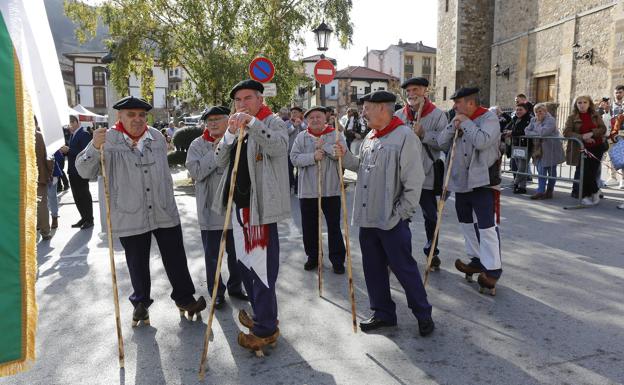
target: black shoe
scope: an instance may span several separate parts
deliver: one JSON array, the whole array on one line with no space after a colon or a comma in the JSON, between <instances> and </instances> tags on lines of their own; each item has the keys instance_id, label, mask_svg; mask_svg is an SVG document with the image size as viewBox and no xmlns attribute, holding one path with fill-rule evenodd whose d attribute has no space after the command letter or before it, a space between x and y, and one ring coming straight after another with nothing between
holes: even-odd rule
<instances>
[{"instance_id":1,"label":"black shoe","mask_svg":"<svg viewBox=\"0 0 624 385\"><path fill-rule=\"evenodd\" d=\"M214 304L215 309L222 309L225 305L226 301L224 297L225 296L219 295L218 294L215 300L215 306Z\"/></svg>"},{"instance_id":2,"label":"black shoe","mask_svg":"<svg viewBox=\"0 0 624 385\"><path fill-rule=\"evenodd\" d=\"M374 330L385 327L396 326L396 322L389 322L373 316L365 321L361 321L359 325L361 330L361 331L365 332Z\"/></svg>"},{"instance_id":3,"label":"black shoe","mask_svg":"<svg viewBox=\"0 0 624 385\"><path fill-rule=\"evenodd\" d=\"M308 259L308 260L304 265L304 270L309 271L313 270L318 267L318 262L315 260Z\"/></svg>"},{"instance_id":4,"label":"black shoe","mask_svg":"<svg viewBox=\"0 0 624 385\"><path fill-rule=\"evenodd\" d=\"M336 264L337 265L333 265L333 272L336 274L341 275L345 273L345 268L341 263L340 265Z\"/></svg>"},{"instance_id":5,"label":"black shoe","mask_svg":"<svg viewBox=\"0 0 624 385\"><path fill-rule=\"evenodd\" d=\"M439 257L436 255L435 254L432 258L431 265L431 269L434 270L440 270L441 261Z\"/></svg>"},{"instance_id":6,"label":"black shoe","mask_svg":"<svg viewBox=\"0 0 624 385\"><path fill-rule=\"evenodd\" d=\"M244 292L240 291L239 292L229 293L229 296L243 301L249 301L249 298Z\"/></svg>"},{"instance_id":7,"label":"black shoe","mask_svg":"<svg viewBox=\"0 0 624 385\"><path fill-rule=\"evenodd\" d=\"M85 221L86 220L82 219L80 220L76 223L71 225L72 228L80 228L83 224Z\"/></svg>"},{"instance_id":8,"label":"black shoe","mask_svg":"<svg viewBox=\"0 0 624 385\"><path fill-rule=\"evenodd\" d=\"M133 316L132 327L136 327L140 321L145 325L150 325L149 316L149 314L147 309L144 305L143 303L139 303L135 308L133 314Z\"/></svg>"},{"instance_id":9,"label":"black shoe","mask_svg":"<svg viewBox=\"0 0 624 385\"><path fill-rule=\"evenodd\" d=\"M84 221L82 225L80 227L81 230L88 229L94 226L94 222L92 221Z\"/></svg>"},{"instance_id":10,"label":"black shoe","mask_svg":"<svg viewBox=\"0 0 624 385\"><path fill-rule=\"evenodd\" d=\"M526 188L523 188L519 187L514 190L515 195L516 194L526 194L527 192Z\"/></svg>"},{"instance_id":11,"label":"black shoe","mask_svg":"<svg viewBox=\"0 0 624 385\"><path fill-rule=\"evenodd\" d=\"M574 198L578 199L578 191L572 191L571 193L571 197Z\"/></svg>"},{"instance_id":12,"label":"black shoe","mask_svg":"<svg viewBox=\"0 0 624 385\"><path fill-rule=\"evenodd\" d=\"M419 320L418 322L419 332L420 336L424 337L430 334L434 331L435 327L435 324L431 318L424 320Z\"/></svg>"}]
</instances>

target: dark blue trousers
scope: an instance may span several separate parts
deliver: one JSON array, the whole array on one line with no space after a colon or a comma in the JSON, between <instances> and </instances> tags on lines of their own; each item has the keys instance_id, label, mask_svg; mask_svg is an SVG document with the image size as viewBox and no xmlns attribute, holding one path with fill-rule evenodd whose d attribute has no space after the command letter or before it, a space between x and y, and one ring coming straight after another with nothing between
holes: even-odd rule
<instances>
[{"instance_id":1,"label":"dark blue trousers","mask_svg":"<svg viewBox=\"0 0 624 385\"><path fill-rule=\"evenodd\" d=\"M327 224L329 257L332 264L342 266L344 265L346 250L340 225L341 201L339 196L323 197L321 200L321 207ZM318 203L317 198L300 199L301 216L304 248L307 256L309 260L317 260L318 256Z\"/></svg>"},{"instance_id":2,"label":"dark blue trousers","mask_svg":"<svg viewBox=\"0 0 624 385\"><path fill-rule=\"evenodd\" d=\"M485 187L481 187L465 193L455 193L455 204L457 215L465 240L466 250L471 259L469 265L474 266L486 272L487 275L499 279L502 273L500 235L495 220L494 193L492 189Z\"/></svg>"},{"instance_id":3,"label":"dark blue trousers","mask_svg":"<svg viewBox=\"0 0 624 385\"><path fill-rule=\"evenodd\" d=\"M149 262L152 233L156 239L167 276L173 288L171 297L177 305L182 306L187 305L194 301L195 289L189 273L183 241L181 225L169 228L159 228L152 231L137 235L124 237L120 237L120 241L125 251L126 259L132 285L134 291L129 299L135 307L142 302L147 308L153 301L150 297L151 284Z\"/></svg>"},{"instance_id":4,"label":"dark blue trousers","mask_svg":"<svg viewBox=\"0 0 624 385\"><path fill-rule=\"evenodd\" d=\"M418 320L431 318L431 306L427 300L427 295L416 262L412 256L411 239L411 233L407 221L401 220L392 230L383 230L376 228L360 228L359 237L362 255L364 274L371 308L374 312L374 316L388 322L396 323L396 306L391 297L388 271L386 267L390 267L404 289L409 307Z\"/></svg>"},{"instance_id":5,"label":"dark blue trousers","mask_svg":"<svg viewBox=\"0 0 624 385\"><path fill-rule=\"evenodd\" d=\"M423 253L428 256L431 248L437 221L437 206L438 202L433 190L422 189L419 203L421 208L424 220L427 242L423 249ZM434 255L439 255L438 243L436 240Z\"/></svg>"},{"instance_id":6,"label":"dark blue trousers","mask_svg":"<svg viewBox=\"0 0 624 385\"><path fill-rule=\"evenodd\" d=\"M249 297L254 315L254 326L251 331L257 336L264 337L274 334L277 328L278 309L277 304L275 283L277 279L279 268L279 240L277 227L277 223L272 223L267 225L269 229L269 240L267 248L267 279L270 287L265 286L256 273L239 262L239 268L243 279L243 283Z\"/></svg>"},{"instance_id":7,"label":"dark blue trousers","mask_svg":"<svg viewBox=\"0 0 624 385\"><path fill-rule=\"evenodd\" d=\"M209 295L212 295L214 281L217 265L222 230L201 230L202 243L204 248L208 291ZM229 276L227 283L227 289L229 293L240 293L242 290L242 280L238 265L234 243L233 233L231 229L226 232L226 239L225 250L227 253L227 261ZM223 297L225 293L226 287L223 283L222 273L219 278L219 285L217 291L217 295Z\"/></svg>"}]
</instances>

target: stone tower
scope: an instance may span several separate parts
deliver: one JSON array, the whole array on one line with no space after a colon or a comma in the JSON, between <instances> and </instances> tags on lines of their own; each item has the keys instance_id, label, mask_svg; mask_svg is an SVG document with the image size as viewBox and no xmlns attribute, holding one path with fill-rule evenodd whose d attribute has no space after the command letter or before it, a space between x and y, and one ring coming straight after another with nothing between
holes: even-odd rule
<instances>
[{"instance_id":1,"label":"stone tower","mask_svg":"<svg viewBox=\"0 0 624 385\"><path fill-rule=\"evenodd\" d=\"M490 99L491 55L491 47L493 40L494 6L494 0L438 0L438 36L436 96L436 103L442 108L448 109L452 106L452 102L449 98L457 88L468 86L475 86L481 89L481 102L487 105Z\"/></svg>"}]
</instances>

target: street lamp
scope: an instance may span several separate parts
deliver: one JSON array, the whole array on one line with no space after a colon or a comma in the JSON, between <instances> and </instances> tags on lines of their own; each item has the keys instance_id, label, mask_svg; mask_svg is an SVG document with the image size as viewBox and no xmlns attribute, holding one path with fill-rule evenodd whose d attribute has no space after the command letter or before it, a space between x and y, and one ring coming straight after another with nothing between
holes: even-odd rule
<instances>
[{"instance_id":1,"label":"street lamp","mask_svg":"<svg viewBox=\"0 0 624 385\"><path fill-rule=\"evenodd\" d=\"M108 115L108 127L111 128L115 121L114 112L112 108L112 103L111 96L112 88L110 85L110 71L107 64L111 64L116 58L115 54L113 52L113 48L111 48L108 53L101 58L101 63L107 65L105 68L105 76L106 76L105 80L107 88L106 91L107 115Z\"/></svg>"},{"instance_id":2,"label":"street lamp","mask_svg":"<svg viewBox=\"0 0 624 385\"><path fill-rule=\"evenodd\" d=\"M324 59L325 57L324 52L328 50L328 45L331 34L333 31L323 20L320 25L311 31L315 34L317 45L318 51L321 51L320 59ZM325 85L320 85L320 93L321 105L325 105Z\"/></svg>"},{"instance_id":3,"label":"street lamp","mask_svg":"<svg viewBox=\"0 0 624 385\"><path fill-rule=\"evenodd\" d=\"M573 49L574 59L578 61L582 60L586 60L591 64L589 65L593 65L593 60L594 52L593 48L592 48L587 51L583 53L580 53L580 50L581 46L577 43L575 43L572 47Z\"/></svg>"}]
</instances>

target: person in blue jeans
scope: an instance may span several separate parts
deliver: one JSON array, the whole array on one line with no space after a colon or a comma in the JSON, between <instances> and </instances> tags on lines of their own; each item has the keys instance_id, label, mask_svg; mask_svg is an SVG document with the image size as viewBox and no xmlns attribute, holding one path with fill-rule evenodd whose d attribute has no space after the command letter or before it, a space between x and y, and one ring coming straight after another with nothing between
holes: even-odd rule
<instances>
[{"instance_id":1,"label":"person in blue jeans","mask_svg":"<svg viewBox=\"0 0 624 385\"><path fill-rule=\"evenodd\" d=\"M546 179L544 176L557 177L557 166L564 162L565 158L561 141L556 139L541 139L539 144L534 142L534 146L541 145L541 155L537 161L538 173L540 176L538 180L538 189L530 198L534 200L552 199L556 179ZM545 103L539 103L534 108L535 114L525 132L527 136L540 136L559 137L561 136L556 124L555 118L548 112Z\"/></svg>"}]
</instances>

